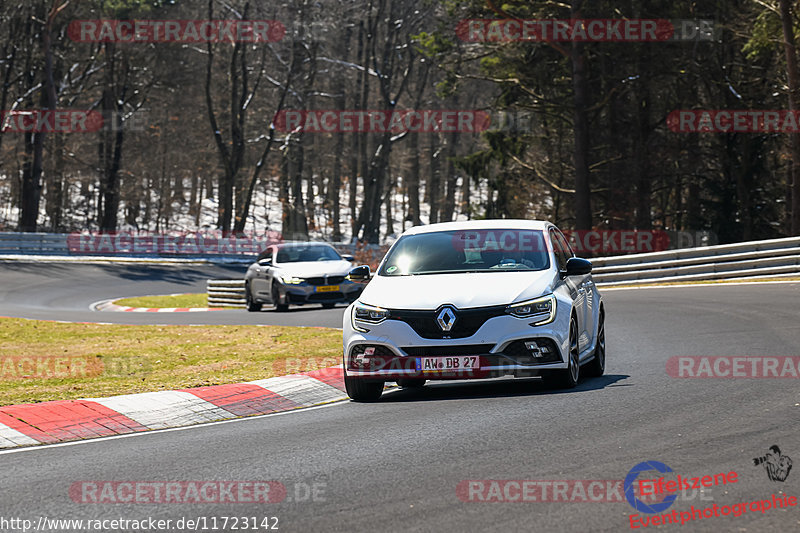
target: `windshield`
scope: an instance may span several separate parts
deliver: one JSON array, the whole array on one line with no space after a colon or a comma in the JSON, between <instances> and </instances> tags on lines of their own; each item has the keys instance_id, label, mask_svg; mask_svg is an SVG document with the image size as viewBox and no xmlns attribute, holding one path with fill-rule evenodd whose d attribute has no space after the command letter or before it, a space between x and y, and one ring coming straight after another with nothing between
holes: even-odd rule
<instances>
[{"instance_id":1,"label":"windshield","mask_svg":"<svg viewBox=\"0 0 800 533\"><path fill-rule=\"evenodd\" d=\"M378 275L391 276L443 273L521 271L546 270L550 264L548 251L541 231L533 230L500 229L492 230L450 231L403 236L390 251Z\"/></svg>"},{"instance_id":2,"label":"windshield","mask_svg":"<svg viewBox=\"0 0 800 533\"><path fill-rule=\"evenodd\" d=\"M284 246L279 249L276 258L276 263L312 262L319 261L337 261L342 259L340 255L332 247L325 245L300 245L296 246Z\"/></svg>"}]
</instances>

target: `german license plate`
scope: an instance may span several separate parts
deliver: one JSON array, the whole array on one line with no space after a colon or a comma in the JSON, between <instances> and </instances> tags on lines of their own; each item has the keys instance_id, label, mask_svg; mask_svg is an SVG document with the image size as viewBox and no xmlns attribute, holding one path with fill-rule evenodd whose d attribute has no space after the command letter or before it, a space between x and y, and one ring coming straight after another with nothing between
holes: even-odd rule
<instances>
[{"instance_id":1,"label":"german license plate","mask_svg":"<svg viewBox=\"0 0 800 533\"><path fill-rule=\"evenodd\" d=\"M416 370L422 372L443 372L457 370L471 370L480 368L480 358L477 356L446 356L444 357L424 357L416 358Z\"/></svg>"},{"instance_id":2,"label":"german license plate","mask_svg":"<svg viewBox=\"0 0 800 533\"><path fill-rule=\"evenodd\" d=\"M340 290L340 286L338 285L333 285L329 286L319 286L316 288L316 292L335 292Z\"/></svg>"}]
</instances>

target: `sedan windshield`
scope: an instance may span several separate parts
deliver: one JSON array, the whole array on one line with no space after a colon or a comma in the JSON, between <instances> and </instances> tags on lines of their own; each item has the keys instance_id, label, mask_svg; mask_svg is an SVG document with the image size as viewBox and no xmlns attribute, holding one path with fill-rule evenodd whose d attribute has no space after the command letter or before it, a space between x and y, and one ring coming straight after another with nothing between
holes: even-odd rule
<instances>
[{"instance_id":1,"label":"sedan windshield","mask_svg":"<svg viewBox=\"0 0 800 533\"><path fill-rule=\"evenodd\" d=\"M337 261L342 259L340 255L332 247L325 245L300 245L296 246L284 246L279 249L276 258L276 263L312 262L319 261Z\"/></svg>"},{"instance_id":2,"label":"sedan windshield","mask_svg":"<svg viewBox=\"0 0 800 533\"><path fill-rule=\"evenodd\" d=\"M544 270L550 267L549 256L542 232L535 230L499 229L495 230L466 230L417 234L402 237L390 251L378 275L393 276L444 273L521 271Z\"/></svg>"}]
</instances>

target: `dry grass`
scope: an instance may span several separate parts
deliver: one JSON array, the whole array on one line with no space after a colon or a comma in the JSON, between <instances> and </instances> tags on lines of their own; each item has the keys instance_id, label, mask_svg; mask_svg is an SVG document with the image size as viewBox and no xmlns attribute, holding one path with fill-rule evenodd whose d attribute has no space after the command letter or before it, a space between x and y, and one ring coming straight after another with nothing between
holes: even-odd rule
<instances>
[{"instance_id":1,"label":"dry grass","mask_svg":"<svg viewBox=\"0 0 800 533\"><path fill-rule=\"evenodd\" d=\"M268 326L140 326L56 323L18 319L0 319L0 405L145 392L241 382L332 366L341 362L341 332L333 329Z\"/></svg>"}]
</instances>

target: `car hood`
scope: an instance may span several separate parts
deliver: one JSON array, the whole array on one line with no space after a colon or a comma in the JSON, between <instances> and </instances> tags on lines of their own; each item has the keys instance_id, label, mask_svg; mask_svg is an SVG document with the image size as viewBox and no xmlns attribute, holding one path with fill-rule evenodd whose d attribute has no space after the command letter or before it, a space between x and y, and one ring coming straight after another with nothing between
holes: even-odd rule
<instances>
[{"instance_id":1,"label":"car hood","mask_svg":"<svg viewBox=\"0 0 800 533\"><path fill-rule=\"evenodd\" d=\"M351 262L342 260L334 260L330 261L319 261L286 263L275 264L275 268L279 270L282 274L287 274L296 277L306 278L311 277L347 275L352 268Z\"/></svg>"},{"instance_id":2,"label":"car hood","mask_svg":"<svg viewBox=\"0 0 800 533\"><path fill-rule=\"evenodd\" d=\"M390 309L411 309L422 310L435 309L444 304L450 304L458 308L467 308L505 305L543 295L552 291L556 273L551 269L542 271L528 272L496 272L439 274L404 276L375 276L366 287L359 300L364 303Z\"/></svg>"}]
</instances>

